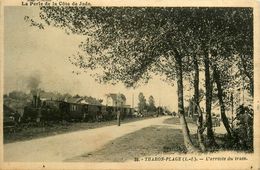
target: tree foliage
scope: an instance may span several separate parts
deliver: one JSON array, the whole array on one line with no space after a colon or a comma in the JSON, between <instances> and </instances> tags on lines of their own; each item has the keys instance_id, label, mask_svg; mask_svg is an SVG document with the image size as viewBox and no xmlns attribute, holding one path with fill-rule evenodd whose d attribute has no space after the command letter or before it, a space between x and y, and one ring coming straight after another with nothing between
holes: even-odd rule
<instances>
[{"instance_id":1,"label":"tree foliage","mask_svg":"<svg viewBox=\"0 0 260 170\"><path fill-rule=\"evenodd\" d=\"M145 97L141 91L138 96L138 101L139 99L138 106L138 110L142 113L147 107L146 101Z\"/></svg>"},{"instance_id":2,"label":"tree foliage","mask_svg":"<svg viewBox=\"0 0 260 170\"><path fill-rule=\"evenodd\" d=\"M92 75L100 82L109 82L113 83L122 82L128 87L136 86L139 83L146 82L151 78L154 73L160 75L168 82L172 84L177 80L178 96L178 110L183 128L186 146L192 146L186 121L184 116L183 87L183 80L192 76L194 56L196 56L197 63L204 68L205 73L206 99L207 125L208 135L213 135L211 119L212 77L214 67L218 67L221 74L220 84L223 89L227 89L232 88L232 83L237 83L229 68L234 65L234 58L240 65L235 69L239 70L238 77L246 77L249 81L251 94L253 94L253 40L252 8L180 8L118 7L93 7L89 8L83 7L41 7L40 17L46 24L64 29L66 33L79 34L86 37L85 41L79 45L79 52L70 58L70 62L86 72L91 71ZM226 90L221 94L225 101ZM143 103L144 97L140 96ZM139 108L143 109L143 105Z\"/></svg>"},{"instance_id":3,"label":"tree foliage","mask_svg":"<svg viewBox=\"0 0 260 170\"><path fill-rule=\"evenodd\" d=\"M121 81L127 86L137 85L138 81L147 82L151 75L151 71L163 75L164 78L171 83L176 78L175 61L171 56L173 48L177 48L182 55L184 62L183 66L185 76L190 74L192 60L191 58L194 53L200 55L209 51L212 55L210 60L222 56L231 59L232 54L238 54L243 57L241 59L244 67L240 67L245 75L252 75L252 25L252 9L248 8L148 8L144 7L140 8L124 7L94 7L90 8L76 7L69 8L65 7L41 7L40 17L44 20L46 24L55 26L63 29L68 33L78 34L86 36L86 40L80 44L80 52L70 59L72 63L85 71L88 69L102 68L101 72L92 74L101 82L110 82L114 83ZM248 61L245 56L250 58ZM125 67L124 63L128 63Z\"/></svg>"},{"instance_id":4,"label":"tree foliage","mask_svg":"<svg viewBox=\"0 0 260 170\"><path fill-rule=\"evenodd\" d=\"M153 95L149 96L148 101L148 106L147 104L148 111L153 112L157 111L156 110L155 101L153 96L151 96Z\"/></svg>"}]
</instances>

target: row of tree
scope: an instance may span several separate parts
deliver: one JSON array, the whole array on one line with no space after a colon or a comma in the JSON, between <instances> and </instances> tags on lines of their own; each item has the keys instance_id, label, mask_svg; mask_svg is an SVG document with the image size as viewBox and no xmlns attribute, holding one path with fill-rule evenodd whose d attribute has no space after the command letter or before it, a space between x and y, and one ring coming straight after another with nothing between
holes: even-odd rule
<instances>
[{"instance_id":1,"label":"row of tree","mask_svg":"<svg viewBox=\"0 0 260 170\"><path fill-rule=\"evenodd\" d=\"M138 100L139 100L138 104L138 108L139 112L143 113L145 111L152 112L156 112L156 109L154 97L151 95L150 97L149 95L148 102L147 104L146 99L143 93L141 91L138 96Z\"/></svg>"},{"instance_id":2,"label":"row of tree","mask_svg":"<svg viewBox=\"0 0 260 170\"><path fill-rule=\"evenodd\" d=\"M135 87L141 83L146 83L155 74L162 76L167 82L173 85L177 83L178 103L178 113L182 127L185 145L188 151L198 151L191 139L184 113L184 91L183 80L189 80L193 86L194 94L191 101L194 103L194 112L198 113L198 137L200 146L200 150L205 151L205 142L203 138L203 133L206 128L206 143L210 146L217 146L212 127L211 108L212 110L212 95L217 94L221 113L221 117L229 138L233 136L226 114L226 108L230 107L229 95L239 93L238 89L243 81L243 90L248 90L252 97L254 93L253 70L253 12L252 8L152 8L142 7L138 8L126 7L94 7L88 8L72 7L68 8L64 7L41 7L40 18L45 22L35 25L44 28L44 25L51 25L63 29L69 34L78 34L86 37L85 41L79 45L80 51L74 56L70 58L71 63L85 71L91 72L99 82L109 82L113 83L122 82L128 87ZM205 105L206 119L204 123L199 100L199 88L201 84L205 89ZM200 72L204 72L204 82L200 82ZM102 72L95 72L97 68L102 68Z\"/></svg>"}]
</instances>

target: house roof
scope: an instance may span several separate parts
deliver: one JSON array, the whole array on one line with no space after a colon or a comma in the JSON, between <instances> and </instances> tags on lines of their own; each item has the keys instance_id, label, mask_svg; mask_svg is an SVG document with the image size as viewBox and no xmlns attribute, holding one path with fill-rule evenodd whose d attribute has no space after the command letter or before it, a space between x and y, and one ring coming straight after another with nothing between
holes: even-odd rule
<instances>
[{"instance_id":1,"label":"house roof","mask_svg":"<svg viewBox=\"0 0 260 170\"><path fill-rule=\"evenodd\" d=\"M123 100L125 101L126 99L125 95L120 93L118 94L114 93L110 93L105 96L113 98L111 99L113 100L118 100L119 97Z\"/></svg>"},{"instance_id":2,"label":"house roof","mask_svg":"<svg viewBox=\"0 0 260 170\"><path fill-rule=\"evenodd\" d=\"M73 103L77 104L81 102L81 101L85 99L81 98L76 98L72 97L74 98L68 98L67 101L69 103Z\"/></svg>"}]
</instances>

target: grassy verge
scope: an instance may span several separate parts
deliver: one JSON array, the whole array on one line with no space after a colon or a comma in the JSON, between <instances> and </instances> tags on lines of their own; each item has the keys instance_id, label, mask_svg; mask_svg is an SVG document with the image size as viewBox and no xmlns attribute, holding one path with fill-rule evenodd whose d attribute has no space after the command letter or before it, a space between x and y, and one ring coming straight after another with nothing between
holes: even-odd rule
<instances>
[{"instance_id":1,"label":"grassy verge","mask_svg":"<svg viewBox=\"0 0 260 170\"><path fill-rule=\"evenodd\" d=\"M17 131L12 133L4 133L4 144L9 143L34 139L44 137L71 132L82 130L92 129L101 127L115 125L117 124L116 120L112 120L114 121L99 122L95 122L91 123L87 122L72 122L74 123L66 122L49 122L48 124L42 125L31 125L27 124L21 125ZM122 123L127 123L151 118L153 117L143 117L141 118L129 118L122 120Z\"/></svg>"},{"instance_id":2,"label":"grassy verge","mask_svg":"<svg viewBox=\"0 0 260 170\"><path fill-rule=\"evenodd\" d=\"M171 117L173 118L169 118L165 120L164 121L163 123L167 124L171 124L180 125L180 122L178 117ZM190 124L196 124L196 123L192 118L186 117L186 122Z\"/></svg>"},{"instance_id":3,"label":"grassy verge","mask_svg":"<svg viewBox=\"0 0 260 170\"><path fill-rule=\"evenodd\" d=\"M226 135L228 134L221 133L217 133L217 132L213 135L215 135L215 140L218 145L218 146L213 147L209 145L207 141L206 130L204 132L204 140L207 150L207 152L211 152L228 151L234 151L241 152L252 153L253 152L253 148L249 148L245 146L240 144L239 141L234 140L236 139L231 139ZM171 124L180 125L179 118L177 117L172 117L174 118L169 118L165 120L164 121L165 124ZM197 130L196 123L192 118L187 117L186 120L189 126L189 128L192 128L191 124L192 125L194 125ZM192 142L193 140L194 145L198 147L198 141L197 134L191 134Z\"/></svg>"},{"instance_id":4,"label":"grassy verge","mask_svg":"<svg viewBox=\"0 0 260 170\"><path fill-rule=\"evenodd\" d=\"M168 153L185 153L186 151L183 141L182 131L178 129L173 129L168 126L162 126L156 125L158 126L151 126L118 138L110 142L100 149L94 152L84 154L83 155L66 161L99 162L123 162L128 160L132 161L136 158L140 158L140 157L159 154Z\"/></svg>"},{"instance_id":5,"label":"grassy verge","mask_svg":"<svg viewBox=\"0 0 260 170\"><path fill-rule=\"evenodd\" d=\"M72 162L118 162L133 161L137 158L141 158L147 156L152 156L164 154L168 155L177 153L178 154L183 154L187 152L187 151L184 145L183 136L181 129L175 129L168 124L179 124L177 117L173 117L165 120L164 123L166 125L156 125L148 127L142 129L118 138L110 142L104 146L100 149L96 151L84 154L79 156L65 161ZM219 151L240 151L231 147L224 146L229 142L225 139L225 135L220 135L216 134L216 141L220 146L217 148L212 148L209 146L207 146L207 153ZM197 135L192 133L191 138L197 148L198 146ZM195 123L190 119L186 120L191 124Z\"/></svg>"}]
</instances>

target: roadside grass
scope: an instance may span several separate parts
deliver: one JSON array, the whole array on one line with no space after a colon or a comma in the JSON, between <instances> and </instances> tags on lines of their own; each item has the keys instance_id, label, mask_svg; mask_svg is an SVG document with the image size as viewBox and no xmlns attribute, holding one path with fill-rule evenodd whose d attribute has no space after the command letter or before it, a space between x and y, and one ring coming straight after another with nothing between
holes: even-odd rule
<instances>
[{"instance_id":1,"label":"roadside grass","mask_svg":"<svg viewBox=\"0 0 260 170\"><path fill-rule=\"evenodd\" d=\"M169 126L154 125L154 126L147 127L132 133L125 135L114 140L105 145L101 149L94 152L84 154L81 156L70 159L65 161L72 162L124 162L128 160L132 161L136 158L140 158L145 156L162 154L167 153L186 153L186 148L185 148L181 129L174 129Z\"/></svg>"},{"instance_id":2,"label":"roadside grass","mask_svg":"<svg viewBox=\"0 0 260 170\"><path fill-rule=\"evenodd\" d=\"M235 139L231 139L226 135L228 134L217 133L217 132L213 135L215 135L215 140L217 144L218 145L213 147L208 144L208 143L206 135L206 129L204 132L204 143L207 149L207 153L217 152L224 151L231 151L247 153L251 153L253 152L253 148L249 148L244 146L239 143L239 141L235 141ZM178 117L174 117L164 120L165 125L166 124L171 124L180 125ZM197 130L196 122L191 118L189 117L186 117L186 120L190 129L194 127L194 125ZM192 142L193 140L194 145L198 147L199 146L198 142L198 138L196 132L195 134L191 134Z\"/></svg>"},{"instance_id":3,"label":"roadside grass","mask_svg":"<svg viewBox=\"0 0 260 170\"><path fill-rule=\"evenodd\" d=\"M177 117L173 117L165 120L164 123L166 125L153 125L123 136L111 141L98 150L93 152L88 153L66 160L68 162L117 162L134 161L136 158L141 159L148 156L180 154L188 153L184 145L183 135L181 129L175 129L169 124L179 124ZM216 134L216 141L220 146L217 148L212 148L206 144L207 150L204 154L209 153L225 151L234 151L237 153L242 152L234 148L225 146L227 142L225 135ZM195 146L198 147L197 134L191 134L191 138ZM189 124L194 124L193 120L188 118Z\"/></svg>"},{"instance_id":4,"label":"roadside grass","mask_svg":"<svg viewBox=\"0 0 260 170\"><path fill-rule=\"evenodd\" d=\"M169 118L164 120L163 123L167 124L171 124L180 125L180 122L178 117L177 116L175 117ZM196 123L193 119L189 117L184 117L186 118L186 122L190 124L196 124Z\"/></svg>"},{"instance_id":5,"label":"roadside grass","mask_svg":"<svg viewBox=\"0 0 260 170\"><path fill-rule=\"evenodd\" d=\"M4 133L4 144L28 140L45 137L72 132L77 131L91 129L108 126L116 125L118 121L114 120L110 120L112 121L98 122L50 122L43 124L35 124L37 123L31 124L24 124L20 125L19 129L18 129L14 132L8 133ZM121 124L152 118L154 117L141 117L139 118L126 118L120 122L123 123Z\"/></svg>"}]
</instances>

